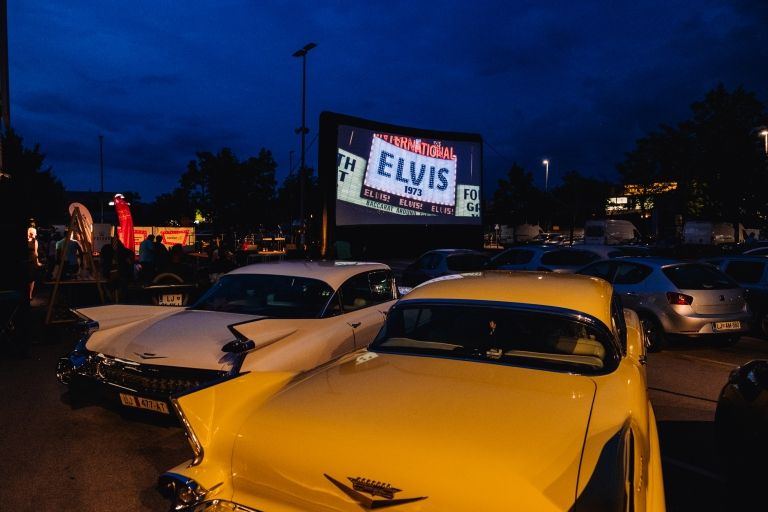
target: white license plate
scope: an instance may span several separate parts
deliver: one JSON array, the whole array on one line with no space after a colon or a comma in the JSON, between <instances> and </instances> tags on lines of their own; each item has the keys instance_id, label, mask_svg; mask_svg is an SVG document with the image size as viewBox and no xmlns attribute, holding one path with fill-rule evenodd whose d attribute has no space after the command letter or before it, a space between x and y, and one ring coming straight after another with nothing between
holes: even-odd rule
<instances>
[{"instance_id":1,"label":"white license plate","mask_svg":"<svg viewBox=\"0 0 768 512\"><path fill-rule=\"evenodd\" d=\"M715 330L719 331L736 330L740 329L741 325L740 321L729 321L727 322L717 322L714 324Z\"/></svg>"},{"instance_id":2,"label":"white license plate","mask_svg":"<svg viewBox=\"0 0 768 512\"><path fill-rule=\"evenodd\" d=\"M136 408L149 410L165 414L170 414L167 404L164 402L145 398L123 393L119 393L122 405Z\"/></svg>"},{"instance_id":3,"label":"white license plate","mask_svg":"<svg viewBox=\"0 0 768 512\"><path fill-rule=\"evenodd\" d=\"M183 294L161 294L160 298L157 305L166 306L183 306Z\"/></svg>"}]
</instances>

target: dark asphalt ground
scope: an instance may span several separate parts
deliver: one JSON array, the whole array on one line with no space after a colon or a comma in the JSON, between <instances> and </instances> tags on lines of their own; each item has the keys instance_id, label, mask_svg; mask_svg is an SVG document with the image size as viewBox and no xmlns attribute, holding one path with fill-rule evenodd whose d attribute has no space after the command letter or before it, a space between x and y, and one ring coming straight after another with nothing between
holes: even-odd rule
<instances>
[{"instance_id":1,"label":"dark asphalt ground","mask_svg":"<svg viewBox=\"0 0 768 512\"><path fill-rule=\"evenodd\" d=\"M167 511L167 505L156 490L157 475L190 457L191 453L180 428L171 422L156 421L155 417L129 414L124 410L99 403L72 403L64 388L55 379L56 360L72 348L77 333L67 324L43 325L46 311L45 290L41 290L30 311L31 328L26 337L28 343L21 354L9 354L4 346L0 356L0 505L0 511ZM720 348L688 344L650 355L648 370L649 393L657 415L663 459L667 506L669 511L734 510L764 510L768 505L765 464L761 463L762 473L752 478L734 478L721 463L715 442L713 418L717 395L731 369L754 357L768 358L768 341L747 338L734 347Z\"/></svg>"}]
</instances>

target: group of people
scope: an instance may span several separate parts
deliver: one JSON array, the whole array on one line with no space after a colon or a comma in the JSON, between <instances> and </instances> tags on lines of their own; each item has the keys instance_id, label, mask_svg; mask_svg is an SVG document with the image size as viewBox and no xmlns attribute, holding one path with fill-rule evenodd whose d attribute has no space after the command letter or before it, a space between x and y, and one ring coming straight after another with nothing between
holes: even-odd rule
<instances>
[{"instance_id":1,"label":"group of people","mask_svg":"<svg viewBox=\"0 0 768 512\"><path fill-rule=\"evenodd\" d=\"M176 244L169 248L163 243L163 235L149 234L139 245L137 254L126 246L118 236L114 236L94 254L95 269L86 268L84 241L79 240L78 233L69 233L68 237L55 232L39 246L35 227L29 227L28 235L29 298L31 302L36 281L59 278L65 280L89 278L91 271L100 275L116 301L127 293L132 283L151 285L156 277L164 273L172 273L178 276L185 282L194 282L197 278L197 266L189 265L181 244ZM228 246L216 240L205 249L204 268L212 280L238 266L234 253Z\"/></svg>"},{"instance_id":2,"label":"group of people","mask_svg":"<svg viewBox=\"0 0 768 512\"><path fill-rule=\"evenodd\" d=\"M139 250L138 261L139 265L138 274L139 279L143 281L149 281L160 270L168 263L170 255L168 249L163 243L163 236L159 234L155 235L149 234L139 246Z\"/></svg>"},{"instance_id":3,"label":"group of people","mask_svg":"<svg viewBox=\"0 0 768 512\"><path fill-rule=\"evenodd\" d=\"M48 249L41 253L36 226L32 223L27 229L27 249L28 283L29 301L33 298L35 283L45 277L50 277L56 274L58 265L62 265L61 278L66 279L77 278L80 274L83 264L83 248L77 236L73 233L68 241L65 253L65 238L55 231L48 245Z\"/></svg>"}]
</instances>

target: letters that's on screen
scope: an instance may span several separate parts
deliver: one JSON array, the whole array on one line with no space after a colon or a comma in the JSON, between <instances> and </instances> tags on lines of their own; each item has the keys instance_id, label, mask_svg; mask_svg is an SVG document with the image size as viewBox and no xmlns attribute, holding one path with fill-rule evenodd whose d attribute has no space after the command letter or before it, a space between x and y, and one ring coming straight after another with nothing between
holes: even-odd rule
<instances>
[{"instance_id":1,"label":"letters that's on screen","mask_svg":"<svg viewBox=\"0 0 768 512\"><path fill-rule=\"evenodd\" d=\"M457 163L452 146L444 146L440 143L429 143L413 138L379 134L375 134L373 138L361 195L377 201L429 214L455 216L456 196L456 178Z\"/></svg>"},{"instance_id":2,"label":"letters that's on screen","mask_svg":"<svg viewBox=\"0 0 768 512\"><path fill-rule=\"evenodd\" d=\"M475 168L471 148L469 157L459 165L459 155L468 153L466 147L450 142L432 139L423 139L384 133L366 132L370 145L365 143L367 155L337 147L337 200L362 206L379 212L405 216L454 217L480 217L480 194L479 167ZM353 139L359 141L362 133L352 130L345 134L344 140L351 149Z\"/></svg>"}]
</instances>

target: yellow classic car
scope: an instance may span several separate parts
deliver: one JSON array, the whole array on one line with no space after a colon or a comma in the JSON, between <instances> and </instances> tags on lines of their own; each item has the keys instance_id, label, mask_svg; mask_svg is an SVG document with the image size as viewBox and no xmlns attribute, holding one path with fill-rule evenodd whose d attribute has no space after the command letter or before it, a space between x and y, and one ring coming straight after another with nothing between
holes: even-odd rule
<instances>
[{"instance_id":1,"label":"yellow classic car","mask_svg":"<svg viewBox=\"0 0 768 512\"><path fill-rule=\"evenodd\" d=\"M609 283L596 277L550 273L489 271L438 278L415 288L396 303L371 346L305 373L277 372L247 374L174 398L173 404L185 427L195 457L160 476L160 488L172 500L171 510L208 511L354 511L377 508L417 511L665 510L660 453L654 414L646 392L645 350L637 314L620 306Z\"/></svg>"}]
</instances>

